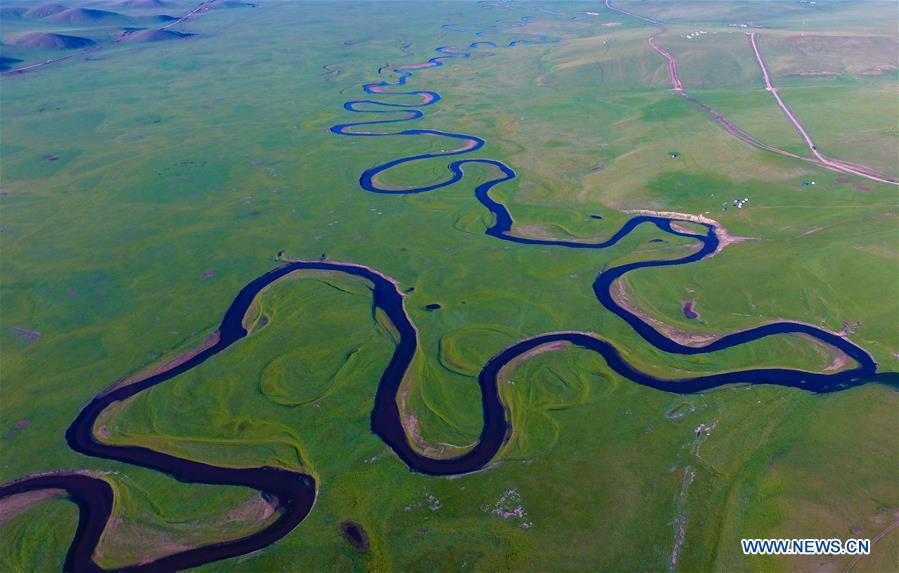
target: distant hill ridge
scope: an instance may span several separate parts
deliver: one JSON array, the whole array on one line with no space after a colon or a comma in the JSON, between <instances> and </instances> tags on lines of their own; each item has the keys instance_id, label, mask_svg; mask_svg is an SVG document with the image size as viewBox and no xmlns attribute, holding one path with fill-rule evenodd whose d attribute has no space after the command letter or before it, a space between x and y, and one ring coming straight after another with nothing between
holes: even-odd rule
<instances>
[{"instance_id":1,"label":"distant hill ridge","mask_svg":"<svg viewBox=\"0 0 899 573\"><path fill-rule=\"evenodd\" d=\"M41 4L25 11L22 16L26 18L35 19L45 18L57 14L66 10L66 6L59 4Z\"/></svg>"},{"instance_id":2,"label":"distant hill ridge","mask_svg":"<svg viewBox=\"0 0 899 573\"><path fill-rule=\"evenodd\" d=\"M82 48L94 45L94 41L83 37L52 33L40 32L32 32L17 36L7 42L11 45L46 50L65 50Z\"/></svg>"},{"instance_id":3,"label":"distant hill ridge","mask_svg":"<svg viewBox=\"0 0 899 573\"><path fill-rule=\"evenodd\" d=\"M55 14L46 18L47 20L55 23L74 24L87 24L110 23L128 20L128 17L116 12L84 8L70 8Z\"/></svg>"},{"instance_id":4,"label":"distant hill ridge","mask_svg":"<svg viewBox=\"0 0 899 573\"><path fill-rule=\"evenodd\" d=\"M195 34L183 33L171 30L153 29L144 29L130 32L124 35L123 39L127 41L140 42L156 42L183 39L194 35Z\"/></svg>"}]
</instances>

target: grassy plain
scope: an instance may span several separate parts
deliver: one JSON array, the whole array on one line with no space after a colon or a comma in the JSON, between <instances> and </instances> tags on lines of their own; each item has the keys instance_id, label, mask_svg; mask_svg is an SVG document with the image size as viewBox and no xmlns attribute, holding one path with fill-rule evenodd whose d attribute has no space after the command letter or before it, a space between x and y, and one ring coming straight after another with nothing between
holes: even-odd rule
<instances>
[{"instance_id":1,"label":"grassy plain","mask_svg":"<svg viewBox=\"0 0 899 573\"><path fill-rule=\"evenodd\" d=\"M348 138L327 133L330 125L368 118L341 109L382 66L421 62L439 45L466 45L477 37L440 28L445 22L486 30L497 18L538 17L525 28L497 35L508 41L532 31L562 38L558 44L500 49L415 75L412 88L439 91L444 99L413 126L474 134L489 142L476 156L503 160L520 178L496 189L523 230L568 237L608 236L627 219L621 208L708 213L735 234L756 238L692 266L640 271L628 277L628 289L643 311L683 331L718 334L778 319L803 320L836 329L859 322L851 338L873 353L884 372L897 369L896 188L852 179L749 147L726 134L697 109L670 92L664 62L645 42L654 29L616 12L578 21L551 20L526 3L504 11L467 3L396 4L263 2L256 10L220 10L188 24L196 38L157 45L120 45L31 74L2 78L2 327L1 481L59 468L110 471L120 502L98 559L105 567L132 563L167 548L239 535L251 528L260 497L250 490L187 485L146 470L76 455L66 447L63 432L82 406L105 386L203 342L242 285L277 264L274 255L362 262L415 287L405 303L421 337L406 405L427 444L466 447L481 431L477 372L488 358L520 338L552 330L590 330L615 342L630 361L663 376L771 365L823 369L829 362L809 341L769 339L711 356L675 357L652 349L595 301L590 285L599 270L628 260L683 256L688 241L648 242L663 235L647 227L607 251L583 252L509 244L483 235L491 220L471 194L492 173L476 166L454 187L418 196L377 196L358 189L363 168L443 145L418 138ZM682 397L646 389L619 378L588 352L570 349L536 356L509 374L502 388L516 432L494 466L462 479L435 479L412 474L368 430L371 399L393 346L389 333L373 314L367 284L333 276L298 276L273 286L258 302L269 323L207 365L129 401L103 421L112 441L132 442L224 465L272 464L314 472L322 489L312 515L285 539L251 556L209 565L199 571L327 570L456 570L773 571L842 569L849 558L745 558L738 551L740 537L873 537L896 520L897 400L895 388L877 383L826 397L770 387L738 387ZM879 62L896 33L851 2L814 11L797 3L626 3L620 6L676 24L658 41L680 59L686 89L765 141L799 152L803 144L761 85L748 42L728 24L748 19L766 25L760 40L782 94L829 155L889 170L896 143L895 69L874 77L845 62L830 78L792 76L802 30L826 36L877 36L856 59ZM0 567L10 571L58 569L77 521L75 506L54 499L4 525ZM383 181L400 185L439 179L446 162L432 161L386 174ZM852 571L886 571L898 568L894 532ZM372 540L371 553L360 556L339 534L344 518L362 523ZM696 299L700 320L684 319L679 305L686 298ZM688 41L681 36L701 25L720 32ZM722 203L749 196L748 209L723 209ZM586 4L559 4L557 10L584 11ZM36 343L19 328L41 333ZM699 424L715 426L697 438Z\"/></svg>"}]
</instances>

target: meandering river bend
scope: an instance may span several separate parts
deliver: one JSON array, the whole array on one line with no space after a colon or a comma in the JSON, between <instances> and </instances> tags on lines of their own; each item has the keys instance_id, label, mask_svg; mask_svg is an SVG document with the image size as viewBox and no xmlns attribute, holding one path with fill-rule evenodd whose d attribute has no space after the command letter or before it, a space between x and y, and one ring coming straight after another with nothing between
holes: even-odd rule
<instances>
[{"instance_id":1,"label":"meandering river bend","mask_svg":"<svg viewBox=\"0 0 899 573\"><path fill-rule=\"evenodd\" d=\"M251 281L239 292L224 315L214 340L180 361L139 380L104 391L85 406L67 430L66 439L72 449L85 455L122 462L166 473L183 482L243 486L258 490L277 506L277 518L262 530L238 539L203 546L116 570L140 572L181 570L259 550L286 536L311 512L316 498L316 483L311 475L271 467L229 468L193 461L139 446L106 444L93 431L98 417L112 405L187 372L229 348L247 335L242 321L255 298L266 287L293 272L309 270L327 271L360 277L371 283L375 306L383 311L400 337L378 384L371 415L371 429L411 470L430 475L458 475L476 471L493 461L511 432L510 418L499 396L498 381L501 369L518 357L543 345L564 342L599 353L613 371L633 382L663 391L686 394L735 383L774 384L825 393L861 384L876 373L876 363L866 351L845 338L810 325L783 321L725 335L703 346L687 346L669 338L614 300L610 291L615 281L635 269L690 264L716 253L721 241L713 224L699 223L705 232L690 232L671 226L681 218L645 215L634 216L605 241L583 242L525 237L512 234L513 217L506 206L489 195L492 188L517 176L514 170L500 161L488 159L457 159L448 164L448 177L439 183L407 189L393 189L379 184L378 175L398 165L416 161L470 154L484 147L484 140L475 136L424 129L409 129L393 132L369 131L372 127L417 120L423 116L421 108L439 103L440 95L431 91L398 91L417 71L439 67L449 58L467 58L483 46L499 49L498 43L480 41L461 51L445 47L437 48L439 55L424 63L393 69L394 80L363 85L364 92L381 97L392 95L416 96L419 103L398 104L372 99L349 101L344 106L350 112L391 115L389 119L340 124L331 129L338 135L363 137L444 137L460 144L456 149L395 159L363 172L358 183L366 191L388 194L423 193L452 185L463 179L465 165L480 164L496 169L497 175L474 188L475 199L493 214L494 224L485 233L499 240L569 249L603 249L615 245L640 225L653 225L664 233L697 241L700 248L678 259L641 261L610 268L597 275L592 287L600 304L629 324L643 338L658 349L674 354L702 354L715 352L777 334L803 334L843 352L855 362L855 367L830 374L780 368L752 369L668 380L645 373L626 361L614 345L592 333L568 331L546 333L522 340L501 351L484 365L478 377L482 398L483 426L477 445L456 458L431 458L413 448L406 435L396 397L418 348L418 334L404 307L404 297L395 280L365 265L325 260L289 262ZM79 523L66 558L66 570L75 573L104 571L94 560L94 552L113 511L114 489L105 479L83 472L61 472L31 476L0 486L0 499L23 493L52 489L64 489L80 509ZM543 36L531 36L504 44L503 48L553 41ZM511 25L523 25L525 19Z\"/></svg>"}]
</instances>

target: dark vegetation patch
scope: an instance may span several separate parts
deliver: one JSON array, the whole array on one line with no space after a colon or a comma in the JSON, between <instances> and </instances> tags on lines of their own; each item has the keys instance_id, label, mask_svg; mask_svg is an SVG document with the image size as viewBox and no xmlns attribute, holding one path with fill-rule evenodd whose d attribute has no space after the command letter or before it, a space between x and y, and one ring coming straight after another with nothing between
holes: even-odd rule
<instances>
[{"instance_id":1,"label":"dark vegetation patch","mask_svg":"<svg viewBox=\"0 0 899 573\"><path fill-rule=\"evenodd\" d=\"M201 160L178 160L173 161L155 160L136 167L136 182L124 192L130 200L155 203L193 200L208 194L218 192L228 181L228 171L222 162ZM162 120L153 120L154 123Z\"/></svg>"},{"instance_id":2,"label":"dark vegetation patch","mask_svg":"<svg viewBox=\"0 0 899 573\"><path fill-rule=\"evenodd\" d=\"M26 10L24 8L14 7L2 7L0 10L0 18L7 19L12 19L21 18Z\"/></svg>"},{"instance_id":3,"label":"dark vegetation patch","mask_svg":"<svg viewBox=\"0 0 899 573\"><path fill-rule=\"evenodd\" d=\"M695 89L714 86L738 84L742 78L742 68L739 60L732 54L725 50L694 49L686 48L678 58L682 78L688 86Z\"/></svg>"},{"instance_id":4,"label":"dark vegetation patch","mask_svg":"<svg viewBox=\"0 0 899 573\"><path fill-rule=\"evenodd\" d=\"M687 102L682 98L666 98L642 108L640 118L642 121L655 122L661 122L674 120L689 116L692 110Z\"/></svg>"},{"instance_id":5,"label":"dark vegetation patch","mask_svg":"<svg viewBox=\"0 0 899 573\"><path fill-rule=\"evenodd\" d=\"M210 7L212 9L221 9L244 8L256 8L256 5L252 3L235 0L223 0L225 1L217 2L213 3Z\"/></svg>"},{"instance_id":6,"label":"dark vegetation patch","mask_svg":"<svg viewBox=\"0 0 899 573\"><path fill-rule=\"evenodd\" d=\"M49 148L44 150L34 152L24 156L20 156L16 161L10 161L4 165L4 175L10 178L14 177L24 180L34 180L53 176L62 170L83 153L83 150L72 148Z\"/></svg>"},{"instance_id":7,"label":"dark vegetation patch","mask_svg":"<svg viewBox=\"0 0 899 573\"><path fill-rule=\"evenodd\" d=\"M65 24L73 24L77 25L86 24L102 24L126 21L128 18L121 14L109 11L84 8L73 8L65 10L47 18L50 22Z\"/></svg>"},{"instance_id":8,"label":"dark vegetation patch","mask_svg":"<svg viewBox=\"0 0 899 573\"><path fill-rule=\"evenodd\" d=\"M142 126L153 125L157 125L163 123L163 117L156 113L152 113L140 116L134 120L135 125Z\"/></svg>"},{"instance_id":9,"label":"dark vegetation patch","mask_svg":"<svg viewBox=\"0 0 899 573\"><path fill-rule=\"evenodd\" d=\"M234 219L237 220L253 219L259 217L263 212L259 210L252 210L254 211L239 212L234 215ZM324 260L324 256L323 258L320 260Z\"/></svg>"},{"instance_id":10,"label":"dark vegetation patch","mask_svg":"<svg viewBox=\"0 0 899 573\"><path fill-rule=\"evenodd\" d=\"M895 40L887 37L867 36L802 34L770 39L771 44L778 50L784 50L790 54L789 65L779 73L786 75L813 76L834 76L846 73L864 75L881 75L885 72L896 70L895 53Z\"/></svg>"},{"instance_id":11,"label":"dark vegetation patch","mask_svg":"<svg viewBox=\"0 0 899 573\"><path fill-rule=\"evenodd\" d=\"M123 37L126 41L141 42L156 42L182 39L195 35L188 33L183 33L171 30L153 29L145 29L128 32Z\"/></svg>"},{"instance_id":12,"label":"dark vegetation patch","mask_svg":"<svg viewBox=\"0 0 899 573\"><path fill-rule=\"evenodd\" d=\"M45 50L64 50L84 48L93 45L94 41L84 37L42 32L31 32L19 36L9 41L9 44L16 46Z\"/></svg>"},{"instance_id":13,"label":"dark vegetation patch","mask_svg":"<svg viewBox=\"0 0 899 573\"><path fill-rule=\"evenodd\" d=\"M102 323L114 317L126 314L133 303L133 294L127 291L123 285L121 278L101 271L85 271L73 272L62 278L63 284L40 284L32 283L16 285L16 290L23 289L33 294L35 305L43 309L39 319L43 331L55 331L71 329L80 326ZM77 299L67 296L69 290L77 292Z\"/></svg>"},{"instance_id":14,"label":"dark vegetation patch","mask_svg":"<svg viewBox=\"0 0 899 573\"><path fill-rule=\"evenodd\" d=\"M23 61L20 59L8 57L0 57L0 71L5 71L14 67L18 63Z\"/></svg>"},{"instance_id":15,"label":"dark vegetation patch","mask_svg":"<svg viewBox=\"0 0 899 573\"><path fill-rule=\"evenodd\" d=\"M733 197L749 197L760 188L756 182L746 182L736 183L726 177L712 173L704 172L693 172L669 171L660 173L646 185L649 189L660 196L666 198L669 204L678 204L687 199L705 198L718 203L724 198Z\"/></svg>"},{"instance_id":16,"label":"dark vegetation patch","mask_svg":"<svg viewBox=\"0 0 899 573\"><path fill-rule=\"evenodd\" d=\"M354 521L346 520L340 524L341 531L344 537L351 545L356 550L363 553L368 552L370 545L368 535L362 526Z\"/></svg>"}]
</instances>

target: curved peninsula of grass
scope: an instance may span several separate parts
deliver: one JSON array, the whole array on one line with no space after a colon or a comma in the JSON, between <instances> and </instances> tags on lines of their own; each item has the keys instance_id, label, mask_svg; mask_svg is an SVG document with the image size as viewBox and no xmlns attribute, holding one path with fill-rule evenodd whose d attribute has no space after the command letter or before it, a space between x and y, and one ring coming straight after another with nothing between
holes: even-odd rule
<instances>
[{"instance_id":1,"label":"curved peninsula of grass","mask_svg":"<svg viewBox=\"0 0 899 573\"><path fill-rule=\"evenodd\" d=\"M296 527L309 514L316 499L315 479L306 474L271 467L230 468L193 461L139 446L111 445L99 441L93 431L96 421L106 408L197 367L248 335L242 321L259 292L279 279L298 270L321 270L344 273L367 279L373 286L374 305L386 314L400 338L388 365L381 377L371 414L371 428L411 470L430 475L456 475L477 471L492 461L512 431L508 414L499 397L498 380L501 370L515 359L548 343L567 342L601 354L613 371L639 384L666 391L685 394L733 383L748 382L793 386L819 392L833 391L862 383L877 371L873 359L862 349L846 339L808 325L782 321L725 336L703 347L688 347L668 339L612 300L610 290L612 282L628 271L647 266L685 264L715 251L719 242L712 226L707 235L691 235L673 230L669 219L641 215L632 218L610 240L587 247L604 248L618 242L640 224L651 223L667 233L694 237L702 242L702 249L682 259L626 264L602 272L594 283L594 291L605 306L629 322L647 341L666 351L684 354L713 352L775 334L803 333L842 350L859 364L856 368L828 374L786 369L757 369L678 379L662 379L640 371L625 360L613 344L590 333L568 331L543 334L517 342L488 361L479 374L484 424L477 445L457 458L432 458L417 452L409 442L396 399L418 347L418 334L404 307L404 295L394 280L366 266L320 260L290 262L253 280L240 291L226 313L211 344L168 367L136 381L110 389L93 399L80 413L65 434L70 447L82 454L127 463L167 473L182 482L252 487L276 503L278 518L267 527L244 538L198 547L130 567L127 571L175 571L256 551L275 542ZM92 558L100 537L109 520L114 500L112 487L102 479L83 474L59 473L28 477L0 487L0 498L47 489L63 489L74 499L81 511L78 528L66 559L67 571L103 571ZM507 214L503 205L495 204Z\"/></svg>"}]
</instances>

